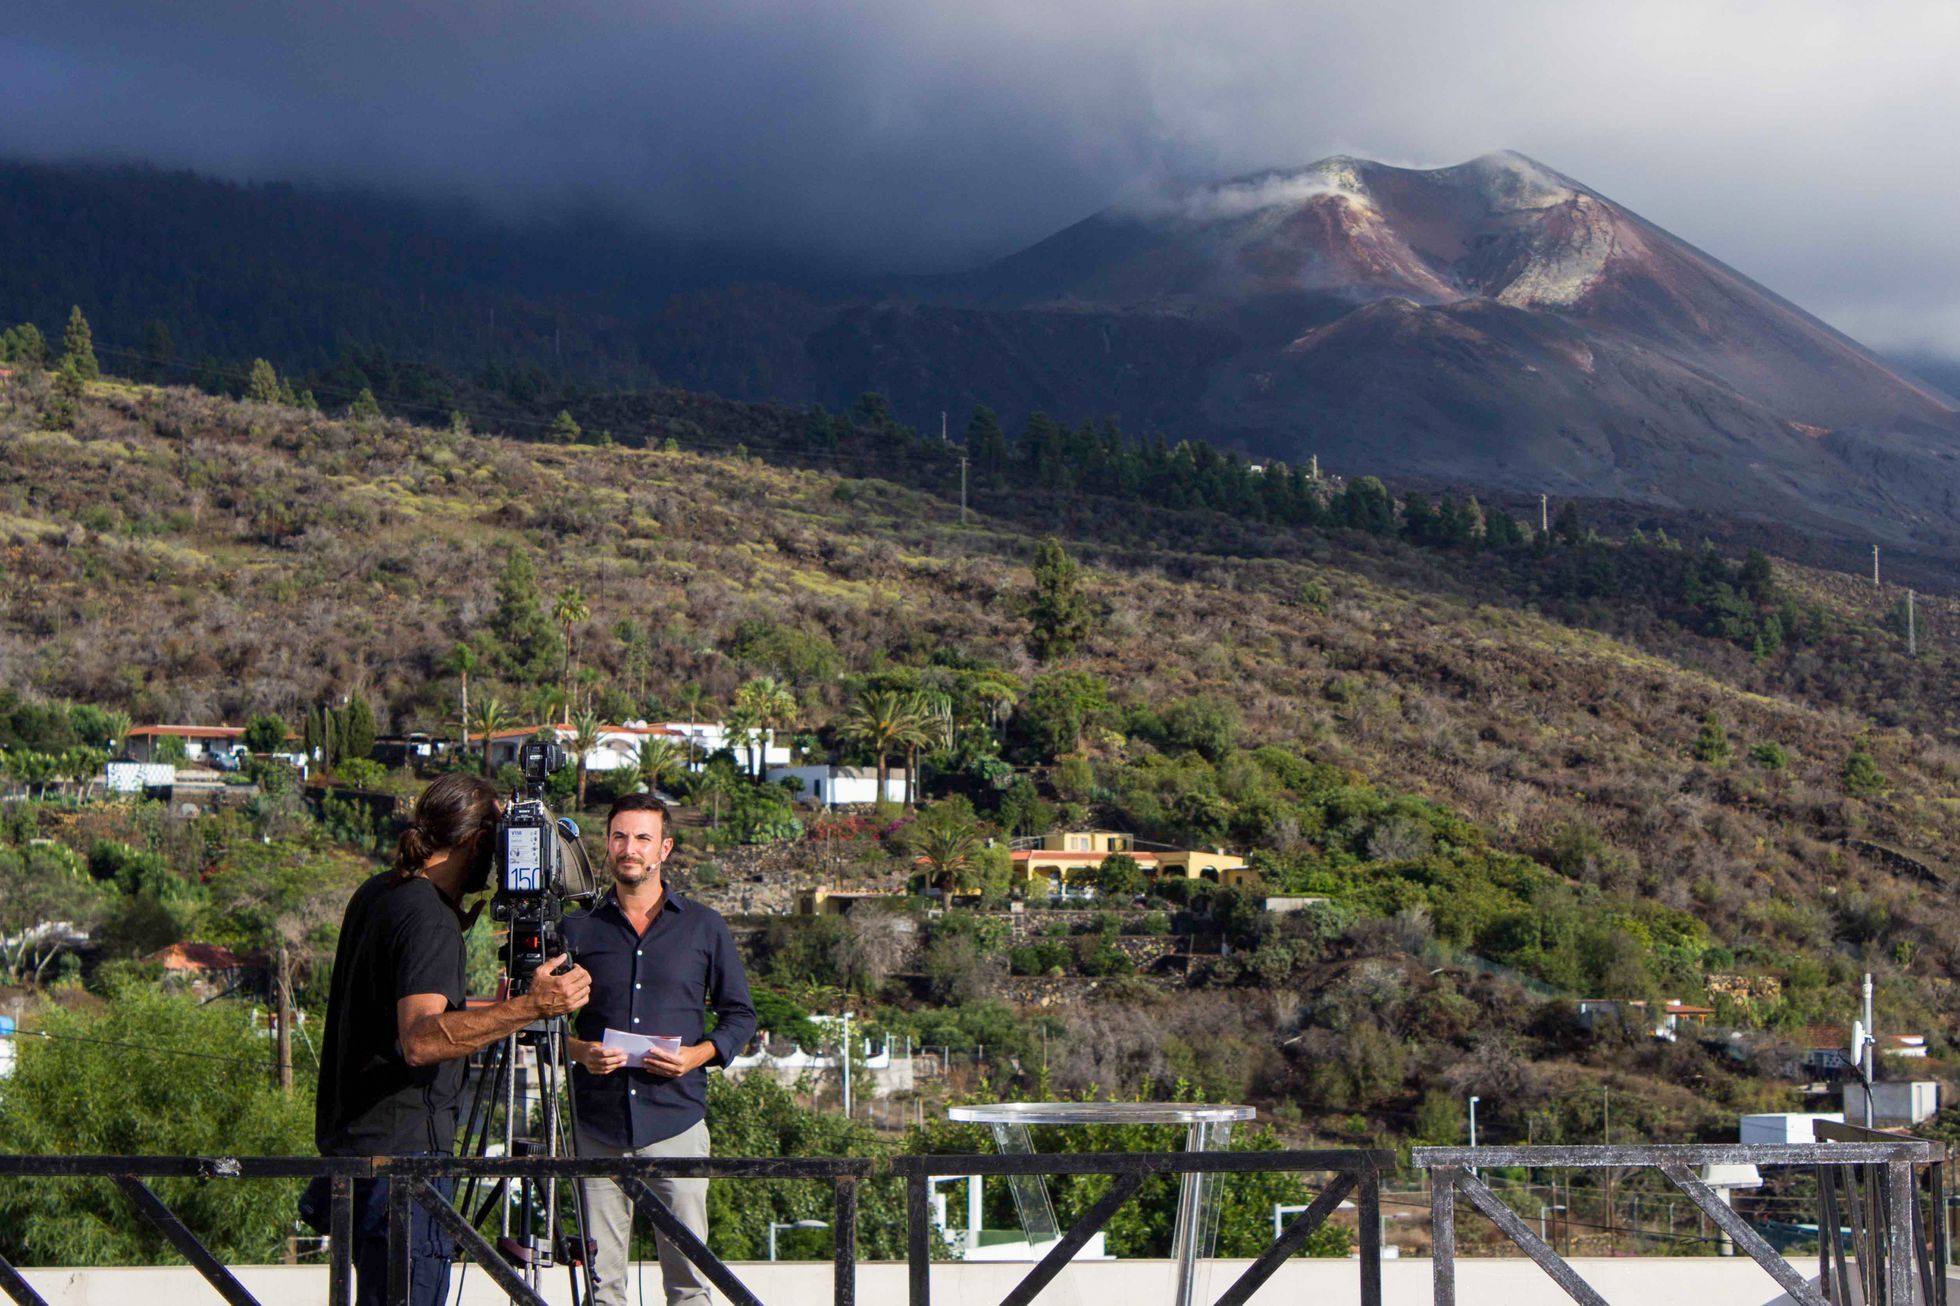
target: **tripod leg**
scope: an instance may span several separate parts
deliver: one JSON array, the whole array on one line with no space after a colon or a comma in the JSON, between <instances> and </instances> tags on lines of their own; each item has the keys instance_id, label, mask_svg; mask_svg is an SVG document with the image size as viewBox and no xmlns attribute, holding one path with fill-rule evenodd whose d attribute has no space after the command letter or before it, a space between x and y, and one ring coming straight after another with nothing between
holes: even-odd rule
<instances>
[{"instance_id":1,"label":"tripod leg","mask_svg":"<svg viewBox=\"0 0 1960 1306\"><path fill-rule=\"evenodd\" d=\"M586 1207L584 1180L574 1180L571 1185L572 1215L578 1255L576 1268L567 1265L572 1270L574 1306L580 1301L579 1278L584 1280L583 1300L591 1301L596 1284L596 1270L588 1231L590 1227ZM562 1119L562 1154L575 1157L577 1153L577 1112L575 1095L571 1088L568 1041L556 1044L565 1050L565 1113ZM554 1034L569 1037L565 1019L561 1017L554 1024L558 1026Z\"/></svg>"},{"instance_id":2,"label":"tripod leg","mask_svg":"<svg viewBox=\"0 0 1960 1306\"><path fill-rule=\"evenodd\" d=\"M480 1157L485 1155L496 1102L501 1096L502 1077L508 1065L505 1043L491 1045L488 1057L476 1085L462 1138L461 1154L470 1157ZM476 1206L476 1196L484 1177L472 1173L463 1182L457 1208L467 1214Z\"/></svg>"}]
</instances>

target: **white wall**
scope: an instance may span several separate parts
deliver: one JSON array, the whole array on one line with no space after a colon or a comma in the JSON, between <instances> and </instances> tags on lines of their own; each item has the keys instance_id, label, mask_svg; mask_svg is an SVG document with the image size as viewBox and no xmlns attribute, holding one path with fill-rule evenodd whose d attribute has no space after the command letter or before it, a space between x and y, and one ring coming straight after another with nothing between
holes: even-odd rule
<instances>
[{"instance_id":1,"label":"white wall","mask_svg":"<svg viewBox=\"0 0 1960 1306\"><path fill-rule=\"evenodd\" d=\"M1610 1302L1651 1306L1784 1306L1789 1298L1748 1258L1627 1258L1574 1260L1582 1276ZM53 1306L203 1306L214 1298L210 1288L188 1267L23 1270L28 1282ZM1169 1300L1171 1266L1167 1261L1123 1260L1073 1265L1041 1298L1061 1303L1107 1301L1142 1303ZM1456 1297L1461 1306L1570 1306L1570 1300L1536 1266L1520 1258L1459 1260ZM1311 1301L1316 1306L1359 1306L1358 1267L1354 1261L1290 1260L1252 1300L1265 1306ZM995 1306L1028 1271L1028 1264L934 1263L930 1289L935 1306ZM826 1302L831 1298L831 1275L827 1262L735 1263L734 1273L765 1302ZM245 1288L264 1302L316 1302L326 1299L325 1267L243 1267L235 1272ZM1431 1261L1413 1259L1384 1262L1384 1306L1432 1306ZM856 1300L864 1306L904 1306L907 1300L905 1264L875 1263L859 1266ZM508 1300L480 1270L463 1277L465 1306L496 1306ZM1211 1262L1200 1300L1215 1301L1249 1261ZM643 1266L644 1285L628 1285L628 1300L662 1300L658 1264ZM570 1303L566 1274L555 1269L543 1278L543 1296L554 1306ZM1815 1258L1793 1261L1807 1280L1815 1280Z\"/></svg>"}]
</instances>

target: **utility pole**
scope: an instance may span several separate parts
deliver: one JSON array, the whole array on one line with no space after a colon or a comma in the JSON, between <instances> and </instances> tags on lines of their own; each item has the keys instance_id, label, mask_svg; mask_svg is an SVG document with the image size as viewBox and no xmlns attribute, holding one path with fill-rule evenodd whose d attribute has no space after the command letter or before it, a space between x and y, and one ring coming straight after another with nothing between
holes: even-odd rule
<instances>
[{"instance_id":1,"label":"utility pole","mask_svg":"<svg viewBox=\"0 0 1960 1306\"><path fill-rule=\"evenodd\" d=\"M1548 495L1541 492L1541 534L1548 533L1549 526L1548 511Z\"/></svg>"},{"instance_id":2,"label":"utility pole","mask_svg":"<svg viewBox=\"0 0 1960 1306\"><path fill-rule=\"evenodd\" d=\"M947 413L942 409L941 418L941 432L942 444L948 443Z\"/></svg>"},{"instance_id":3,"label":"utility pole","mask_svg":"<svg viewBox=\"0 0 1960 1306\"><path fill-rule=\"evenodd\" d=\"M1310 455L1310 467L1312 480L1316 483L1320 482L1320 477L1317 454Z\"/></svg>"},{"instance_id":4,"label":"utility pole","mask_svg":"<svg viewBox=\"0 0 1960 1306\"><path fill-rule=\"evenodd\" d=\"M960 523L963 527L967 522L967 494L969 458L963 453L960 462L961 477L960 498Z\"/></svg>"},{"instance_id":5,"label":"utility pole","mask_svg":"<svg viewBox=\"0 0 1960 1306\"><path fill-rule=\"evenodd\" d=\"M1915 595L1914 590L1908 589L1907 598L1908 647L1909 657L1916 657L1916 628Z\"/></svg>"},{"instance_id":6,"label":"utility pole","mask_svg":"<svg viewBox=\"0 0 1960 1306\"><path fill-rule=\"evenodd\" d=\"M1862 982L1862 1046L1858 1049L1861 1075L1865 1085L1864 1102L1865 1128L1870 1129L1875 1127L1874 1053L1876 1040L1874 1022L1873 982L1871 973L1865 973Z\"/></svg>"},{"instance_id":7,"label":"utility pole","mask_svg":"<svg viewBox=\"0 0 1960 1306\"><path fill-rule=\"evenodd\" d=\"M1872 548L1873 566L1873 580L1875 588L1881 587L1880 572L1880 546L1874 544Z\"/></svg>"},{"instance_id":8,"label":"utility pole","mask_svg":"<svg viewBox=\"0 0 1960 1306\"><path fill-rule=\"evenodd\" d=\"M842 1014L843 1036L841 1051L843 1112L847 1120L851 1117L852 1107L852 1093L850 1059L851 1038L850 1027L853 1013L847 1012Z\"/></svg>"}]
</instances>

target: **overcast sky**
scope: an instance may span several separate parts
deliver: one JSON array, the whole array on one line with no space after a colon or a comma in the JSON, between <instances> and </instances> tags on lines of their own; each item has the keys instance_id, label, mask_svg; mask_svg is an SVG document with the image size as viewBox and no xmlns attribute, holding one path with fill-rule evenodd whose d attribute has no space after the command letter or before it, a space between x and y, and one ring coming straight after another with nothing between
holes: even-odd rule
<instances>
[{"instance_id":1,"label":"overcast sky","mask_svg":"<svg viewBox=\"0 0 1960 1306\"><path fill-rule=\"evenodd\" d=\"M1221 176L1346 152L1419 167L1452 163L1497 148L1516 148L1631 207L1877 347L1960 355L1960 5L1938 2L1830 3L1823 0L1369 0L1170 4L1143 0L639 0L177 0L21 0L0 25L0 152L24 156L141 158L242 177L345 181L472 199L517 216L597 203L677 232L781 243L889 270L956 267L1013 250L1156 180Z\"/></svg>"}]
</instances>

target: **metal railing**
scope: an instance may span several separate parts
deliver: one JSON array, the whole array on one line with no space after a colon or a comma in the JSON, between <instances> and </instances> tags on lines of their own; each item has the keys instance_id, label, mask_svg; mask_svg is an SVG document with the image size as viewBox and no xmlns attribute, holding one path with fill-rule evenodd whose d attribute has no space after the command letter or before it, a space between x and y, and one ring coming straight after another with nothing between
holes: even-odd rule
<instances>
[{"instance_id":1,"label":"metal railing","mask_svg":"<svg viewBox=\"0 0 1960 1306\"><path fill-rule=\"evenodd\" d=\"M904 1178L907 1186L908 1280L910 1306L929 1306L931 1250L930 1185L933 1178L964 1175L995 1176L1109 1175L1115 1180L1110 1189L1084 1212L1002 1302L1002 1306L1025 1306L1053 1281L1151 1175L1180 1175L1288 1172L1332 1172L1332 1180L1217 1300L1216 1306L1243 1306L1352 1193L1358 1210L1360 1306L1382 1306L1380 1186L1382 1172L1394 1170L1394 1154L1386 1150L1309 1150L1305 1151L1053 1153L964 1155L908 1155L892 1158L891 1172Z\"/></svg>"},{"instance_id":2,"label":"metal railing","mask_svg":"<svg viewBox=\"0 0 1960 1306\"><path fill-rule=\"evenodd\" d=\"M108 1156L0 1156L0 1178L105 1178L122 1191L135 1209L232 1306L259 1306L239 1280L144 1181L165 1176L213 1181L328 1179L330 1193L328 1292L329 1306L343 1306L352 1298L353 1200L356 1180L388 1178L389 1278L386 1299L392 1306L408 1304L412 1206L421 1205L456 1241L461 1251L519 1304L545 1306L544 1297L432 1184L435 1179L476 1176L496 1184L523 1178L542 1180L610 1179L618 1183L649 1222L736 1306L762 1306L759 1298L650 1190L648 1179L695 1178L734 1180L828 1180L834 1187L833 1299L836 1306L853 1306L855 1296L859 1183L872 1174L869 1158L480 1158L446 1157L358 1158L224 1158ZM21 1306L48 1306L15 1267L0 1257L0 1290Z\"/></svg>"},{"instance_id":3,"label":"metal railing","mask_svg":"<svg viewBox=\"0 0 1960 1306\"><path fill-rule=\"evenodd\" d=\"M1802 1144L1692 1146L1632 1145L1416 1148L1413 1164L1430 1172L1434 1306L1456 1306L1456 1198L1462 1195L1577 1303L1606 1306L1605 1299L1470 1168L1647 1169L1658 1171L1801 1306L1849 1306L1853 1301L1886 1306L1945 1306L1944 1144L1863 1130L1828 1131L1820 1122L1818 1135L1839 1140ZM1819 1193L1819 1280L1816 1286L1784 1258L1696 1172L1702 1166L1800 1167L1815 1170ZM1852 1280L1842 1250L1836 1194L1841 1186L1851 1206L1861 1297L1851 1295ZM1917 1186L1922 1169L1939 1215L1931 1223L1920 1218ZM1931 1244L1923 1235L1929 1224L1937 1230Z\"/></svg>"}]
</instances>

